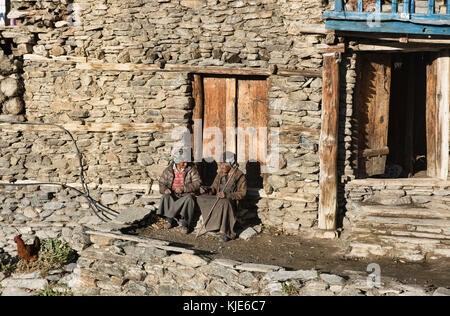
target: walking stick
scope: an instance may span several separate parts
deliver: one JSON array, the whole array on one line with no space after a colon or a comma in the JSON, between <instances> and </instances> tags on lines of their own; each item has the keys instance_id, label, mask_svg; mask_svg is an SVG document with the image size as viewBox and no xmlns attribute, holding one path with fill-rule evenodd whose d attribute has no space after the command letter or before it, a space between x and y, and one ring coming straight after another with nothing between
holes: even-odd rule
<instances>
[{"instance_id":1,"label":"walking stick","mask_svg":"<svg viewBox=\"0 0 450 316\"><path fill-rule=\"evenodd\" d=\"M220 199L220 198L217 197L215 201L206 218L206 219L203 220L202 226L198 232L197 233L196 238L206 233L206 229L206 225L209 220L214 209ZM225 192L228 185L233 177L234 177L237 167L234 167L232 176L229 178L224 187L222 191L223 192ZM205 230L202 234L199 233L203 230Z\"/></svg>"}]
</instances>

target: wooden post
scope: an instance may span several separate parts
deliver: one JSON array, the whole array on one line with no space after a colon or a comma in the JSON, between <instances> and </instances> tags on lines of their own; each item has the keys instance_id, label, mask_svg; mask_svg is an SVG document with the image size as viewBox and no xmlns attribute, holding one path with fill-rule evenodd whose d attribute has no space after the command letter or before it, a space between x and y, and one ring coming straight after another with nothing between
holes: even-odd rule
<instances>
[{"instance_id":1,"label":"wooden post","mask_svg":"<svg viewBox=\"0 0 450 316\"><path fill-rule=\"evenodd\" d=\"M337 168L338 140L339 99L339 54L324 54L323 79L322 123L319 148L320 170L320 179L319 188L320 192L319 207L319 220L318 225L319 229L328 230L336 230L337 208L337 187L338 183Z\"/></svg>"},{"instance_id":2,"label":"wooden post","mask_svg":"<svg viewBox=\"0 0 450 316\"><path fill-rule=\"evenodd\" d=\"M449 115L450 91L450 56L448 51L435 55L432 61L427 67L427 104L426 113L427 135L427 175L434 178L447 179L448 175L449 147Z\"/></svg>"}]
</instances>

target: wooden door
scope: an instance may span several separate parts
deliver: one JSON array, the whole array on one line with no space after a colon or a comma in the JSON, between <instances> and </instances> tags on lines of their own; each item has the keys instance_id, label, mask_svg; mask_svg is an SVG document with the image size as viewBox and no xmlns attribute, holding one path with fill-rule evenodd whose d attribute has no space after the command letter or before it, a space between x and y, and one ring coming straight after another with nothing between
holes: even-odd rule
<instances>
[{"instance_id":1,"label":"wooden door","mask_svg":"<svg viewBox=\"0 0 450 316\"><path fill-rule=\"evenodd\" d=\"M357 95L357 111L359 130L359 170L362 176L371 176L384 174L387 156L389 152L388 143L389 110L391 81L391 55L387 54L362 54L360 60L358 67L358 81L359 85Z\"/></svg>"},{"instance_id":2,"label":"wooden door","mask_svg":"<svg viewBox=\"0 0 450 316\"><path fill-rule=\"evenodd\" d=\"M204 76L194 75L194 89L193 94L195 99L194 120L202 119L203 127L202 142L197 142L201 146L202 158L210 163L202 163L203 174L211 176L213 169L217 167L216 162L222 160L222 154L227 151L236 154L240 165L248 174L260 174L261 167L265 162L267 154L268 133L267 129L268 117L268 94L269 84L266 78L233 77L215 76ZM253 182L262 184L262 178L257 176ZM195 147L195 151L200 150Z\"/></svg>"}]
</instances>

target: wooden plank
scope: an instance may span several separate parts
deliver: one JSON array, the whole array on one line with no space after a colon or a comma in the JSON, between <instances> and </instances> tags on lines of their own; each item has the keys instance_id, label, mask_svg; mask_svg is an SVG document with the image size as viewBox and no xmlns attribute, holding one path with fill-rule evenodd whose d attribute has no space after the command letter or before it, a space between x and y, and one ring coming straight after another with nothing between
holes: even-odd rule
<instances>
[{"instance_id":1,"label":"wooden plank","mask_svg":"<svg viewBox=\"0 0 450 316\"><path fill-rule=\"evenodd\" d=\"M304 69L294 70L280 69L277 71L277 75L282 76L296 76L315 77L322 77L322 70L314 70Z\"/></svg>"},{"instance_id":2,"label":"wooden plank","mask_svg":"<svg viewBox=\"0 0 450 316\"><path fill-rule=\"evenodd\" d=\"M357 5L357 11L359 12L363 12L364 9L363 4L363 0L358 0Z\"/></svg>"},{"instance_id":3,"label":"wooden plank","mask_svg":"<svg viewBox=\"0 0 450 316\"><path fill-rule=\"evenodd\" d=\"M343 0L335 0L335 11L338 12L342 12L344 7L343 4Z\"/></svg>"},{"instance_id":4,"label":"wooden plank","mask_svg":"<svg viewBox=\"0 0 450 316\"><path fill-rule=\"evenodd\" d=\"M345 53L345 44L343 43L341 43L336 45L330 46L322 44L317 45L318 52L323 54L330 53ZM326 46L324 47L322 49L322 46Z\"/></svg>"},{"instance_id":5,"label":"wooden plank","mask_svg":"<svg viewBox=\"0 0 450 316\"><path fill-rule=\"evenodd\" d=\"M398 13L398 0L392 0L392 13Z\"/></svg>"},{"instance_id":6,"label":"wooden plank","mask_svg":"<svg viewBox=\"0 0 450 316\"><path fill-rule=\"evenodd\" d=\"M103 232L97 231L93 231L89 230L91 231L86 231L86 234L91 235L93 235L105 237L130 241L136 242L149 245L154 247L169 246L170 242L153 239L148 238L129 235L119 233Z\"/></svg>"},{"instance_id":7,"label":"wooden plank","mask_svg":"<svg viewBox=\"0 0 450 316\"><path fill-rule=\"evenodd\" d=\"M203 123L204 127L203 134L203 158L209 161L213 160L218 161L222 161L222 156L225 150L226 124L225 118L226 116L226 91L227 83L226 78L214 77L203 77L204 97L204 114Z\"/></svg>"},{"instance_id":8,"label":"wooden plank","mask_svg":"<svg viewBox=\"0 0 450 316\"><path fill-rule=\"evenodd\" d=\"M225 130L226 138L226 143L225 147L226 151L235 154L237 153L237 134L236 130L237 124L237 110L236 106L237 90L237 80L234 78L226 78L226 93L225 108L225 112L226 132Z\"/></svg>"},{"instance_id":9,"label":"wooden plank","mask_svg":"<svg viewBox=\"0 0 450 316\"><path fill-rule=\"evenodd\" d=\"M410 9L410 1L412 0L403 0L403 13L409 14L411 12ZM433 1L435 0L431 0Z\"/></svg>"},{"instance_id":10,"label":"wooden plank","mask_svg":"<svg viewBox=\"0 0 450 316\"><path fill-rule=\"evenodd\" d=\"M385 146L385 147L374 149L366 149L362 152L361 156L364 157L370 157L384 155L384 156L389 154L389 147Z\"/></svg>"},{"instance_id":11,"label":"wooden plank","mask_svg":"<svg viewBox=\"0 0 450 316\"><path fill-rule=\"evenodd\" d=\"M336 230L337 212L337 185L338 181L337 176L338 130L339 108L339 66L337 54L324 55L323 79L322 123L319 149L320 169L320 174L319 189L320 193L319 206L319 221L318 225L319 229L332 230Z\"/></svg>"},{"instance_id":12,"label":"wooden plank","mask_svg":"<svg viewBox=\"0 0 450 316\"><path fill-rule=\"evenodd\" d=\"M359 84L357 88L357 114L359 130L359 134L358 149L360 158L358 162L361 176L371 176L385 173L386 156L382 156L365 158L364 153L365 150L380 152L387 147L389 115L390 90L391 80L391 57L387 54L367 54L361 56L358 66L358 73L360 77L358 80Z\"/></svg>"},{"instance_id":13,"label":"wooden plank","mask_svg":"<svg viewBox=\"0 0 450 316\"><path fill-rule=\"evenodd\" d=\"M370 109L369 130L371 129L368 145L370 149L377 149L387 147L388 141L389 108L390 98L391 74L391 55L373 55L374 59L373 65L376 70L376 84L375 82L376 96L375 103L372 103L373 107ZM381 156L379 157L374 157L368 160L368 165L372 166L369 174L369 168L366 169L369 175L381 174L385 173L386 156Z\"/></svg>"},{"instance_id":14,"label":"wooden plank","mask_svg":"<svg viewBox=\"0 0 450 316\"><path fill-rule=\"evenodd\" d=\"M181 124L165 123L86 123L85 125L68 123L66 124L61 124L61 126L71 132L150 132L167 132L172 130ZM61 131L59 128L50 126L19 125L0 122L0 130L11 131L49 131L47 132Z\"/></svg>"},{"instance_id":15,"label":"wooden plank","mask_svg":"<svg viewBox=\"0 0 450 316\"><path fill-rule=\"evenodd\" d=\"M413 24L422 25L423 27L442 26L450 25L450 17L445 14L435 14L431 15L427 14L410 14L410 18L405 19L405 15L402 13L377 13L376 17L377 21L384 22L404 22L404 26L409 24L412 26ZM330 21L335 20L342 20L341 22L349 21L360 22L365 21L367 29L367 23L374 20L373 12L333 12L327 11L323 13L323 18L324 18ZM362 29L359 31L363 31Z\"/></svg>"},{"instance_id":16,"label":"wooden plank","mask_svg":"<svg viewBox=\"0 0 450 316\"><path fill-rule=\"evenodd\" d=\"M435 0L428 0L428 14L431 15L435 13Z\"/></svg>"},{"instance_id":17,"label":"wooden plank","mask_svg":"<svg viewBox=\"0 0 450 316\"><path fill-rule=\"evenodd\" d=\"M257 161L262 165L265 163L267 152L267 134L268 112L268 87L267 80L252 79L238 80L238 158L239 162L245 163L250 160Z\"/></svg>"},{"instance_id":18,"label":"wooden plank","mask_svg":"<svg viewBox=\"0 0 450 316\"><path fill-rule=\"evenodd\" d=\"M446 179L448 176L449 148L449 117L450 95L450 51L446 51L441 53L437 60L437 81L436 85L437 111L437 133L439 136L437 139L437 157L436 161L437 177L441 179Z\"/></svg>"},{"instance_id":19,"label":"wooden plank","mask_svg":"<svg viewBox=\"0 0 450 316\"><path fill-rule=\"evenodd\" d=\"M193 149L194 161L200 162L202 158L203 138L202 129L203 131L204 100L203 102L203 80L202 75L194 74L193 87L193 96L195 104L193 111L193 117L194 125L192 138Z\"/></svg>"},{"instance_id":20,"label":"wooden plank","mask_svg":"<svg viewBox=\"0 0 450 316\"><path fill-rule=\"evenodd\" d=\"M437 157L437 147L438 139L436 123L437 123L437 104L436 100L437 86L437 63L435 58L433 58L427 66L427 86L426 109L426 116L427 150L427 175L431 177L437 177L437 167L436 163Z\"/></svg>"},{"instance_id":21,"label":"wooden plank","mask_svg":"<svg viewBox=\"0 0 450 316\"><path fill-rule=\"evenodd\" d=\"M439 123L442 135L442 139L440 144L441 148L441 155L440 160L439 179L447 179L449 170L448 166L449 162L449 132L450 128L449 123L450 91L450 50L442 52L438 62L438 82L437 91L440 96L439 105ZM450 5L447 0L447 6Z\"/></svg>"},{"instance_id":22,"label":"wooden plank","mask_svg":"<svg viewBox=\"0 0 450 316\"><path fill-rule=\"evenodd\" d=\"M326 25L326 30L345 31L367 32L372 33L396 33L407 34L430 35L437 35L446 36L450 35L450 26L446 25L440 25L435 21L416 21L421 23L415 24L411 22L395 21L381 21L370 25L372 26L368 28L367 21L373 21L373 17L372 20L359 20L355 21L349 20L327 20ZM432 23L437 25L430 24Z\"/></svg>"}]
</instances>

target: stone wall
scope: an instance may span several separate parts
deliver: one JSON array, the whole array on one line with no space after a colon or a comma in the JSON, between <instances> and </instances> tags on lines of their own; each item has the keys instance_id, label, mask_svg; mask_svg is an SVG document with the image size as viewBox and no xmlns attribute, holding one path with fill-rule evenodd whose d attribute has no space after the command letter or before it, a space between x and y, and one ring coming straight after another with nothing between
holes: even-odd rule
<instances>
[{"instance_id":1,"label":"stone wall","mask_svg":"<svg viewBox=\"0 0 450 316\"><path fill-rule=\"evenodd\" d=\"M192 76L187 72L164 71L166 65L213 66L268 69L272 66L293 71L300 69L320 70L322 59L315 46L334 43L335 37L301 33L301 25L321 23L322 1L151 1L138 0L134 1L77 1L73 3L46 1L20 3L14 13L22 26L4 30L1 35L10 42L15 56L23 61L24 119L31 122L50 122L64 125L72 132L82 152L87 183L108 185L123 184L134 185L135 192L118 193L117 201L138 201L143 194L157 198L157 187L152 187L167 164L175 142L170 133L175 126L190 126L192 122ZM280 170L268 176L265 185L265 198L258 202L258 215L264 224L295 233L308 230L315 225L317 214L319 162L317 153L320 128L321 78L298 75L286 76L272 75L269 95L271 128L283 127L280 134ZM78 183L74 152L62 134L42 129L36 132L24 129L7 135L11 138L0 151L0 155L5 167L0 177L1 181L32 180ZM127 126L110 130L101 130L104 124L119 124ZM149 124L149 130L138 129L136 124ZM138 66L157 66L152 72ZM12 152L15 147L21 148L20 155ZM113 203L118 210L126 208ZM29 14L21 13L25 8Z\"/></svg>"},{"instance_id":2,"label":"stone wall","mask_svg":"<svg viewBox=\"0 0 450 316\"><path fill-rule=\"evenodd\" d=\"M211 259L199 254L191 253L188 249L173 247L151 245L152 240L126 241L119 238L102 237L95 234L91 236L92 245L81 253L70 282L74 295L97 295L204 296L286 296L290 295L313 296L416 295L432 295L420 287L401 284L392 278L382 277L381 283L376 286L367 281L366 272L348 271L348 275L343 276L312 270L304 270L288 271L282 267L242 262L224 259Z\"/></svg>"}]
</instances>

